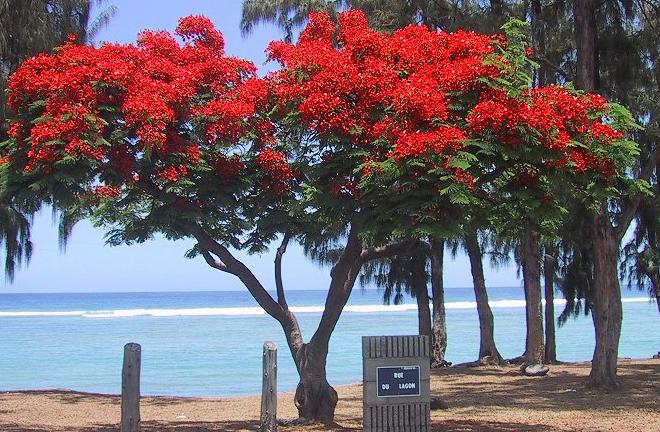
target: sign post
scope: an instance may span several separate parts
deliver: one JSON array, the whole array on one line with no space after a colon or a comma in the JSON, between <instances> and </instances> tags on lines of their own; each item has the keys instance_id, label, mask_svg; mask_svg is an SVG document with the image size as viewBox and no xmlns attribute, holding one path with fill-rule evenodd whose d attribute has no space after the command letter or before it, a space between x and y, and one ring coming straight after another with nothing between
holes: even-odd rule
<instances>
[{"instance_id":1,"label":"sign post","mask_svg":"<svg viewBox=\"0 0 660 432\"><path fill-rule=\"evenodd\" d=\"M430 430L430 342L428 336L375 336L377 337L362 337L363 365L363 427L365 432L410 431L424 432Z\"/></svg>"}]
</instances>

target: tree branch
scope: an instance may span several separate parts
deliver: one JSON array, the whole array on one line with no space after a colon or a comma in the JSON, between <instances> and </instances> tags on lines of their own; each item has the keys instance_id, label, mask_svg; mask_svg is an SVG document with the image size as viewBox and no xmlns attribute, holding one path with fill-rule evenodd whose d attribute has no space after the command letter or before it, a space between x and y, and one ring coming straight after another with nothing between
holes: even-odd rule
<instances>
[{"instance_id":1,"label":"tree branch","mask_svg":"<svg viewBox=\"0 0 660 432\"><path fill-rule=\"evenodd\" d=\"M328 345L330 337L342 312L344 307L348 300L362 264L360 257L362 250L362 243L358 236L359 228L355 223L351 223L346 245L341 255L331 271L331 281L325 304L324 311L317 329L310 341L317 349L327 352Z\"/></svg>"},{"instance_id":2,"label":"tree branch","mask_svg":"<svg viewBox=\"0 0 660 432\"><path fill-rule=\"evenodd\" d=\"M630 224L635 216L643 198L642 194L638 193L628 203L618 218L615 230L615 235L619 242L621 241ZM649 180L660 161L660 149L656 149L651 155L637 177L638 180Z\"/></svg>"},{"instance_id":3,"label":"tree branch","mask_svg":"<svg viewBox=\"0 0 660 432\"><path fill-rule=\"evenodd\" d=\"M363 247L360 256L361 261L364 262L376 259L383 258L408 252L414 247L415 241L411 239L407 239L396 243L392 243L384 246L372 247Z\"/></svg>"},{"instance_id":4,"label":"tree branch","mask_svg":"<svg viewBox=\"0 0 660 432\"><path fill-rule=\"evenodd\" d=\"M289 309L286 301L282 279L282 272L281 268L282 258L287 248L290 238L288 231L284 236L280 245L277 249L275 259L274 265L276 290L277 290L277 301L280 306L285 309Z\"/></svg>"},{"instance_id":5,"label":"tree branch","mask_svg":"<svg viewBox=\"0 0 660 432\"><path fill-rule=\"evenodd\" d=\"M202 249L202 254L205 260L210 267L226 272L230 272L229 271L227 267L223 262L219 260L214 258L208 250L204 249L200 246L200 249Z\"/></svg>"},{"instance_id":6,"label":"tree branch","mask_svg":"<svg viewBox=\"0 0 660 432\"><path fill-rule=\"evenodd\" d=\"M271 316L283 324L288 320L285 310L275 301L251 271L240 261L233 256L226 247L216 241L202 228L196 224L189 224L187 227L189 234L195 237L199 244L200 249L216 256L218 260L212 258L212 267L219 268L214 265L219 265L221 270L234 275L239 278L244 285L260 306Z\"/></svg>"}]
</instances>

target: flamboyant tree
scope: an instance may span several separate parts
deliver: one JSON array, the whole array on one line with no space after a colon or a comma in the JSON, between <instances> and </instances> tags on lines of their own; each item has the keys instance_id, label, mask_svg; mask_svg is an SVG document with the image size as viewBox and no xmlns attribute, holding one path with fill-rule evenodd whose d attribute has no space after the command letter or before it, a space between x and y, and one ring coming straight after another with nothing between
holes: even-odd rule
<instances>
[{"instance_id":1,"label":"flamboyant tree","mask_svg":"<svg viewBox=\"0 0 660 432\"><path fill-rule=\"evenodd\" d=\"M585 201L607 196L606 182L625 167L635 146L622 139L622 110L608 105L602 98L556 87L530 91L521 82L526 82L524 47L516 36L508 42L501 36L483 36L468 32L445 33L414 25L388 34L371 31L362 12L350 11L339 15L339 29L327 14L313 14L298 43L273 42L268 53L283 66L266 79L259 79L251 62L224 56L222 35L203 17L182 18L176 33L188 42L182 45L166 32L143 32L136 45L105 45L97 49L68 43L53 55L41 55L25 62L10 81L10 104L17 114L0 154L4 192L18 199L47 201L64 213L64 229L83 217L109 229L110 244L142 242L159 232L172 239L193 238L198 242L189 255L201 255L211 267L238 277L262 308L281 324L300 377L295 399L301 418L332 421L338 396L326 379L326 361L332 333L365 261L411 250L411 238L427 238L442 227L443 231L460 230L460 223L478 205L492 205L515 216L537 209L546 197L535 194L520 202L509 186L532 179L549 195L554 189L584 183ZM291 238L313 248L316 241L333 236L342 247L333 264L326 303L318 328L307 342L287 304L281 274L282 256ZM280 234L284 237L275 260L275 297L228 248L263 249Z\"/></svg>"},{"instance_id":2,"label":"flamboyant tree","mask_svg":"<svg viewBox=\"0 0 660 432\"><path fill-rule=\"evenodd\" d=\"M201 254L210 266L238 276L265 311L281 323L301 377L296 398L301 417L332 421L337 396L325 377L325 364L331 335L363 262L406 246L406 242L385 247L367 247L361 238L362 226L375 214L371 207L378 203L371 198L358 198L357 185L336 175L348 175L363 162L363 155L347 154L359 149L350 142L328 155L321 142L293 140L291 134L264 118L271 110L269 102L276 102L275 118L286 117L276 76L269 82L257 78L252 63L223 56L223 36L202 16L182 19L176 33L189 42L181 46L171 34L145 31L135 45L105 45L97 49L68 43L54 55L41 55L27 61L10 80L10 104L17 114L10 128L11 139L2 145L3 192L18 200L42 200L63 212L63 231L83 217L109 229L110 244L141 242L160 232L169 238L194 238L198 242L191 255ZM281 257L290 238L298 236L311 243L320 231L331 231L346 243L333 268L325 311L315 335L305 344L294 314L288 309L281 280ZM279 233L285 234L275 268L277 297L273 298L247 267L230 254L228 247L261 249ZM391 233L369 241L372 246L392 237ZM349 52L336 51L348 65L352 60ZM310 41L318 37L317 28L310 26ZM357 30L371 36L365 26ZM328 53L335 50L327 39ZM367 89L373 82L362 84Z\"/></svg>"}]
</instances>

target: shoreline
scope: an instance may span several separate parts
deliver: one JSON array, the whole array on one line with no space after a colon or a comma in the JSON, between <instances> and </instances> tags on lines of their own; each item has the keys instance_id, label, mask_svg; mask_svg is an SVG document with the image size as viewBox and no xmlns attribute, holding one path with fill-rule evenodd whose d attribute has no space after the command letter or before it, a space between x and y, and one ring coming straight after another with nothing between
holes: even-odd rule
<instances>
[{"instance_id":1,"label":"shoreline","mask_svg":"<svg viewBox=\"0 0 660 432\"><path fill-rule=\"evenodd\" d=\"M524 431L541 432L616 431L647 432L660 431L660 359L623 360L619 362L620 389L612 393L598 393L583 387L590 368L589 362L567 363L552 365L548 376L539 378L522 376L515 365L478 367L457 366L431 371L431 394L440 398L448 405L449 409L432 411L433 430L464 432L507 432ZM120 408L119 396L59 389L0 391L0 430L8 432L108 432L117 430ZM142 431L196 432L257 430L259 420L260 396L223 397L143 396L141 405ZM336 386L340 398L336 413L337 427L329 428L321 425L281 426L282 431L313 431L324 430L361 431L362 405L362 383ZM293 402L293 390L278 393L278 420L292 420L297 415Z\"/></svg>"},{"instance_id":2,"label":"shoreline","mask_svg":"<svg viewBox=\"0 0 660 432\"><path fill-rule=\"evenodd\" d=\"M33 394L66 393L77 394L82 396L101 397L119 397L121 393L112 393L78 390L74 388L43 388L21 389L0 389L0 395L5 394ZM232 399L247 399L261 396L261 393L249 393L245 394L215 395L192 395L142 394L141 398L149 398L200 401L214 401ZM435 371L454 371L476 369L488 367L480 365L475 361L453 364L448 367L437 369L431 369L431 375ZM551 369L560 366L572 367L591 366L591 360L585 360L583 361L559 361L553 365L548 365ZM619 357L617 362L641 362L659 360L652 357L642 357L638 358L628 357ZM336 384L330 383L334 388L361 386L362 381L356 381L352 382ZM514 363L510 363L502 366L491 366L494 368L512 368L516 369L520 366ZM296 389L286 389L277 391L281 394L293 393Z\"/></svg>"}]
</instances>

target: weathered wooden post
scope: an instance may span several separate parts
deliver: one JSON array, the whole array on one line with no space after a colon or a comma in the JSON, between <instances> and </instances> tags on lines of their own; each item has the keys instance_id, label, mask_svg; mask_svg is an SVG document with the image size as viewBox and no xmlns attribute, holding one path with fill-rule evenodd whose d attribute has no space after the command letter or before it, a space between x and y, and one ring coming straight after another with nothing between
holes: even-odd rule
<instances>
[{"instance_id":1,"label":"weathered wooden post","mask_svg":"<svg viewBox=\"0 0 660 432\"><path fill-rule=\"evenodd\" d=\"M140 432L140 379L141 357L141 346L136 343L127 343L124 347L124 353L122 373L121 419L120 432Z\"/></svg>"},{"instance_id":2,"label":"weathered wooden post","mask_svg":"<svg viewBox=\"0 0 660 432\"><path fill-rule=\"evenodd\" d=\"M368 432L428 432L430 428L430 341L428 336L376 336L378 337L362 337L363 359L363 431Z\"/></svg>"},{"instance_id":3,"label":"weathered wooden post","mask_svg":"<svg viewBox=\"0 0 660 432\"><path fill-rule=\"evenodd\" d=\"M263 370L262 393L261 405L260 432L277 432L277 348L275 343L269 341L264 343L263 348Z\"/></svg>"}]
</instances>

